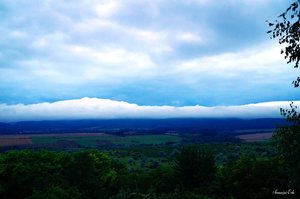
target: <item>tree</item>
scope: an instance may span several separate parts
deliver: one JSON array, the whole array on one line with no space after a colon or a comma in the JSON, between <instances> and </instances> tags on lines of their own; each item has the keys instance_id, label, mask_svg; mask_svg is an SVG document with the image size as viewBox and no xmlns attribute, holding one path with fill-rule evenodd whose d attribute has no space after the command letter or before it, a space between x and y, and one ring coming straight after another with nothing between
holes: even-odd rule
<instances>
[{"instance_id":1,"label":"tree","mask_svg":"<svg viewBox=\"0 0 300 199\"><path fill-rule=\"evenodd\" d=\"M22 151L12 151L0 155L0 198L24 198L32 195L34 189L38 191L44 189L50 185L61 185L65 183L61 177L62 164L61 163L64 157L64 153L57 153L41 150L43 151L36 152L28 150Z\"/></svg>"},{"instance_id":2,"label":"tree","mask_svg":"<svg viewBox=\"0 0 300 199\"><path fill-rule=\"evenodd\" d=\"M182 184L185 189L191 189L200 187L209 184L212 180L215 175L215 163L213 154L210 150L202 148L195 146L185 146L181 148L181 149L178 155L175 160L175 171L177 175L178 179Z\"/></svg>"},{"instance_id":3,"label":"tree","mask_svg":"<svg viewBox=\"0 0 300 199\"><path fill-rule=\"evenodd\" d=\"M0 154L0 198L5 199L21 199L25 198L29 199L46 198L91 198L89 199L107 198L118 193L120 188L123 184L121 177L126 168L116 162L103 153L97 150L88 150L70 153L64 152L57 152L42 150L38 151L26 150L21 151L11 151Z\"/></svg>"},{"instance_id":4,"label":"tree","mask_svg":"<svg viewBox=\"0 0 300 199\"><path fill-rule=\"evenodd\" d=\"M63 188L55 186L56 187L49 187L42 191L34 191L33 195L28 197L25 198L27 199L78 199L82 198L82 197L78 190L77 190L73 188Z\"/></svg>"},{"instance_id":5,"label":"tree","mask_svg":"<svg viewBox=\"0 0 300 199\"><path fill-rule=\"evenodd\" d=\"M299 67L300 55L300 0L298 0L292 4L286 9L287 10L280 15L279 16L279 20L277 20L273 23L269 23L269 27L272 29L267 32L270 34L270 39L279 38L279 44L286 46L281 50L281 54L285 54L285 59L288 59L287 63L294 63L294 68L298 68ZM300 77L296 77L298 78L291 83L293 83L295 87L299 87L300 81Z\"/></svg>"},{"instance_id":6,"label":"tree","mask_svg":"<svg viewBox=\"0 0 300 199\"><path fill-rule=\"evenodd\" d=\"M112 189L114 184L118 178L118 171L114 168L115 164L107 155L97 150L88 150L84 151L73 153L71 159L68 164L65 168L65 175L68 181L74 187L83 192L83 198L108 198L111 193L109 193Z\"/></svg>"},{"instance_id":7,"label":"tree","mask_svg":"<svg viewBox=\"0 0 300 199\"><path fill-rule=\"evenodd\" d=\"M291 182L290 183L290 188L294 188L300 191L300 114L296 110L297 107L291 104L291 109L281 109L281 113L286 119L289 123L288 125L278 128L273 138L277 146L279 153L281 157L285 162L287 169L287 171L290 177Z\"/></svg>"},{"instance_id":8,"label":"tree","mask_svg":"<svg viewBox=\"0 0 300 199\"><path fill-rule=\"evenodd\" d=\"M245 157L244 157L232 162L220 169L219 175L217 177L217 182L219 185L216 191L217 198L229 198L244 199L263 198L265 199L270 198L274 198L273 191L277 189L280 190L285 190L287 185L287 179L284 168L282 162L279 158L267 158Z\"/></svg>"},{"instance_id":9,"label":"tree","mask_svg":"<svg viewBox=\"0 0 300 199\"><path fill-rule=\"evenodd\" d=\"M278 128L274 136L274 139L277 145L278 150L282 158L285 162L290 175L291 182L291 186L299 190L300 190L300 113L297 112L297 108L292 102L289 109L281 109L281 114L287 119L288 125ZM279 38L279 44L285 46L281 51L282 54L285 54L285 59L287 59L287 63L293 63L295 68L299 68L300 56L300 0L298 0L293 3L277 18L280 18L273 23L269 23L269 27L272 29L268 31L271 38ZM292 83L295 87L299 87L300 83L300 77L298 76Z\"/></svg>"}]
</instances>

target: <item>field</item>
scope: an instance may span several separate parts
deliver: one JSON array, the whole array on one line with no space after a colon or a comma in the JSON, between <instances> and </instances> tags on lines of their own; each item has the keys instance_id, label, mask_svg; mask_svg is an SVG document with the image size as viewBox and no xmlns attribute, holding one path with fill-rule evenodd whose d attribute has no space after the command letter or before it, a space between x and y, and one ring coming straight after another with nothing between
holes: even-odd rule
<instances>
[{"instance_id":1,"label":"field","mask_svg":"<svg viewBox=\"0 0 300 199\"><path fill-rule=\"evenodd\" d=\"M7 146L19 145L23 145L32 144L31 138L28 136L12 136L2 135L4 136L0 136L0 147Z\"/></svg>"},{"instance_id":2,"label":"field","mask_svg":"<svg viewBox=\"0 0 300 199\"><path fill-rule=\"evenodd\" d=\"M181 138L179 136L162 134L158 135L137 135L119 136L101 133L79 133L77 134L51 134L45 135L47 134L41 135L16 135L6 136L4 135L0 136L0 146L26 145L31 145L29 144L38 145L46 145L58 143L72 143L77 145L80 147L87 147L92 148L104 146L123 146L148 145L155 145L171 143L177 143L181 142Z\"/></svg>"},{"instance_id":3,"label":"field","mask_svg":"<svg viewBox=\"0 0 300 199\"><path fill-rule=\"evenodd\" d=\"M237 136L237 138L238 138L245 141L250 142L261 141L269 139L272 137L273 133L256 133L254 134L246 134Z\"/></svg>"},{"instance_id":4,"label":"field","mask_svg":"<svg viewBox=\"0 0 300 199\"><path fill-rule=\"evenodd\" d=\"M177 133L143 134L136 133L128 134L93 133L63 133L41 134L7 135L0 135L0 147L12 147L14 146L30 148L38 148L42 147L58 149L90 148L114 148L153 145L166 145L209 143L220 142L235 142L244 141L249 142L264 141L269 139L273 136L271 131L244 131L237 134L224 133L226 134L214 133L209 134L197 133L187 133L181 134Z\"/></svg>"}]
</instances>

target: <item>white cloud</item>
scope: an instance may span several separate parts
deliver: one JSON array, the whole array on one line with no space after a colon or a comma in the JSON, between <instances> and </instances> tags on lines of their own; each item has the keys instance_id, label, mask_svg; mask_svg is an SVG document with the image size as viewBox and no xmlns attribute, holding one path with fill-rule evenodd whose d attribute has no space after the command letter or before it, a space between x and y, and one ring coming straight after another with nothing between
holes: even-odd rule
<instances>
[{"instance_id":1,"label":"white cloud","mask_svg":"<svg viewBox=\"0 0 300 199\"><path fill-rule=\"evenodd\" d=\"M213 3L215 1L209 0L186 0L187 3L196 3L201 5L205 5Z\"/></svg>"},{"instance_id":2,"label":"white cloud","mask_svg":"<svg viewBox=\"0 0 300 199\"><path fill-rule=\"evenodd\" d=\"M98 31L102 31L104 30L109 31L112 33L120 31L123 29L122 26L117 23L113 21L108 19L94 18L89 18L78 21L72 24L72 27L75 32L77 32L88 35L89 34L94 33Z\"/></svg>"},{"instance_id":3,"label":"white cloud","mask_svg":"<svg viewBox=\"0 0 300 199\"><path fill-rule=\"evenodd\" d=\"M151 60L149 56L146 54L138 52L130 52L124 49L120 48L109 48L102 50L97 50L92 48L81 46L65 46L65 50L74 55L77 57L82 57L88 60L95 61L99 63L101 63L111 65L116 65L119 67L126 67L131 66L133 70L133 68L147 68L155 65Z\"/></svg>"},{"instance_id":4,"label":"white cloud","mask_svg":"<svg viewBox=\"0 0 300 199\"><path fill-rule=\"evenodd\" d=\"M32 47L38 50L44 50L54 45L54 44L59 45L63 44L68 38L68 35L65 34L61 32L56 32L48 34L35 38L35 39L32 43Z\"/></svg>"},{"instance_id":5,"label":"white cloud","mask_svg":"<svg viewBox=\"0 0 300 199\"><path fill-rule=\"evenodd\" d=\"M12 105L0 104L0 121L17 121L40 120L76 119L104 119L127 118L194 118L198 117L211 118L222 118L226 117L247 118L276 118L280 117L279 109L289 107L290 102L284 101L259 103L236 106L224 106L206 107L197 105L195 106L184 106L180 107L168 106L141 106L121 101L115 101L107 99L89 98L82 98L82 99L59 101L52 103L42 103L25 105L23 104ZM300 104L300 100L293 103L299 106Z\"/></svg>"},{"instance_id":6,"label":"white cloud","mask_svg":"<svg viewBox=\"0 0 300 199\"><path fill-rule=\"evenodd\" d=\"M254 5L265 4L269 3L270 0L227 0L227 3L238 4Z\"/></svg>"},{"instance_id":7,"label":"white cloud","mask_svg":"<svg viewBox=\"0 0 300 199\"><path fill-rule=\"evenodd\" d=\"M188 32L180 32L182 33L177 33L175 37L179 42L195 43L199 43L203 41L203 40L200 35L194 33Z\"/></svg>"},{"instance_id":8,"label":"white cloud","mask_svg":"<svg viewBox=\"0 0 300 199\"><path fill-rule=\"evenodd\" d=\"M272 0L225 0L221 1L207 0L188 0L186 1L192 3L190 2L196 3L202 5L218 4L222 3L223 4L232 4L236 5L237 4L242 5L240 4L249 5L256 5L269 3Z\"/></svg>"},{"instance_id":9,"label":"white cloud","mask_svg":"<svg viewBox=\"0 0 300 199\"><path fill-rule=\"evenodd\" d=\"M175 75L179 75L183 78L188 79L201 80L201 78L195 78L195 76L208 77L212 77L215 79L219 79L223 80L228 79L234 80L238 79L242 81L249 82L253 81L259 83L257 84L267 81L277 82L281 79L288 79L292 77L293 68L288 68L285 61L280 53L280 47L271 43L262 44L262 45L249 48L236 52L228 52L215 55L196 58L180 61L173 72ZM236 84L233 80L233 84Z\"/></svg>"},{"instance_id":10,"label":"white cloud","mask_svg":"<svg viewBox=\"0 0 300 199\"><path fill-rule=\"evenodd\" d=\"M44 59L34 59L17 61L18 70L14 70L14 77L17 78L25 74L33 79L37 82L44 81L45 79L49 82L53 82L67 84L84 84L88 82L96 82L100 84L118 84L119 81L123 82L129 79L136 78L143 78L151 76L156 69L157 65L148 54L140 52L133 52L120 48L110 48L96 49L84 46L76 45L62 45L58 47L61 51L52 54L53 58L51 61ZM4 74L9 72L7 71L0 69ZM51 49L55 49L52 45ZM56 61L52 61L55 57ZM66 64L66 62L73 64Z\"/></svg>"},{"instance_id":11,"label":"white cloud","mask_svg":"<svg viewBox=\"0 0 300 199\"><path fill-rule=\"evenodd\" d=\"M138 50L145 52L159 54L172 51L172 45L175 40L172 33L171 34L172 30L159 30L147 28L137 27L130 25L121 24L115 21L106 19L92 18L88 18L77 23L73 24L74 31L84 35L85 37L89 37L90 35L95 36L95 34L107 34L115 38L119 41L118 45L122 45L127 46L129 43L129 47L132 48L133 43Z\"/></svg>"},{"instance_id":12,"label":"white cloud","mask_svg":"<svg viewBox=\"0 0 300 199\"><path fill-rule=\"evenodd\" d=\"M118 1L114 1L110 0L108 1L99 3L95 6L96 14L97 12L98 16L103 17L109 17L116 13L117 13L121 6L119 2Z\"/></svg>"}]
</instances>

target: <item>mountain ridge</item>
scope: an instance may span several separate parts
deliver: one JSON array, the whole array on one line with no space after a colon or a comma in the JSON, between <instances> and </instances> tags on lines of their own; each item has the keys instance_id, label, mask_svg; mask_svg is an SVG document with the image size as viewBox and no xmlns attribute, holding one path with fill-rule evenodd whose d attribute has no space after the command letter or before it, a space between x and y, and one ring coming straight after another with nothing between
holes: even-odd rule
<instances>
[{"instance_id":1,"label":"mountain ridge","mask_svg":"<svg viewBox=\"0 0 300 199\"><path fill-rule=\"evenodd\" d=\"M5 123L6 122L0 122L0 134L11 134L42 133L54 133L58 132L63 133L86 132L116 131L146 130L150 132L167 131L192 132L211 131L224 131L249 130L259 129L263 130L270 129L274 129L279 126L286 124L285 120L282 118L263 118L251 119L229 118L174 118L172 119L107 119L63 120L26 121Z\"/></svg>"}]
</instances>

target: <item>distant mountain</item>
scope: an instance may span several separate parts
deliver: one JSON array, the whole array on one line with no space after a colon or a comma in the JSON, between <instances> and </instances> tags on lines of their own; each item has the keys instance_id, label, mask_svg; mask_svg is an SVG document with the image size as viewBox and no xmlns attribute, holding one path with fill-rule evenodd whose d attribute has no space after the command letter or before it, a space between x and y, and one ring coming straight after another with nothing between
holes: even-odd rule
<instances>
[{"instance_id":1,"label":"distant mountain","mask_svg":"<svg viewBox=\"0 0 300 199\"><path fill-rule=\"evenodd\" d=\"M190 132L213 131L228 131L241 130L262 129L260 130L269 129L273 129L285 123L284 119L269 118L259 119L238 119L234 118L214 119L188 119L121 119L99 120L70 120L48 121L31 121L11 123L0 123L0 134L16 134L23 133L21 134L32 133L63 133L90 132L113 131L130 131L135 130L160 131L169 131Z\"/></svg>"},{"instance_id":2,"label":"distant mountain","mask_svg":"<svg viewBox=\"0 0 300 199\"><path fill-rule=\"evenodd\" d=\"M2 132L9 131L14 128L13 125L14 124L0 122L0 134Z\"/></svg>"}]
</instances>

